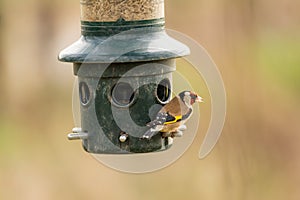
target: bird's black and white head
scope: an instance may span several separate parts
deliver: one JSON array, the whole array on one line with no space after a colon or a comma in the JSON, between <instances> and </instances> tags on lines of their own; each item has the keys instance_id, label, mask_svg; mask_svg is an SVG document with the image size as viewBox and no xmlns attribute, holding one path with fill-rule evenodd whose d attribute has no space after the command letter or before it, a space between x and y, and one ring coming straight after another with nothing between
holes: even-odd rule
<instances>
[{"instance_id":1,"label":"bird's black and white head","mask_svg":"<svg viewBox=\"0 0 300 200\"><path fill-rule=\"evenodd\" d=\"M194 92L190 91L184 91L180 93L179 92L179 96L182 101L189 107L193 107L191 106L196 102L203 102L203 98L198 95Z\"/></svg>"}]
</instances>

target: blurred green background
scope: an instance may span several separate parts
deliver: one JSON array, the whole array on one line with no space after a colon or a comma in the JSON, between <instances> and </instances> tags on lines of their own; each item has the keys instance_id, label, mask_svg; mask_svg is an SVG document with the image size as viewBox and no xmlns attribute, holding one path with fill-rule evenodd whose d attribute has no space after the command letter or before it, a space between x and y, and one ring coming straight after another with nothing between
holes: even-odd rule
<instances>
[{"instance_id":1,"label":"blurred green background","mask_svg":"<svg viewBox=\"0 0 300 200\"><path fill-rule=\"evenodd\" d=\"M121 199L125 200L158 199L251 200L255 199L270 200L300 200L299 186L300 182L300 128L299 124L300 100L300 1L294 0L209 0L166 0L166 11L167 27L189 35L205 47L218 65L224 80L228 97L228 112L223 134L214 151L204 160L198 160L198 151L204 135L199 133L192 146L175 164L158 172L142 175L133 175L125 174L109 169L98 163L83 151L79 142L69 142L65 136L73 126L71 105L73 81L71 64L59 63L56 58L59 51L79 38L80 34L80 17L79 0L42 0L0 0L0 175L0 199L50 199Z\"/></svg>"}]
</instances>

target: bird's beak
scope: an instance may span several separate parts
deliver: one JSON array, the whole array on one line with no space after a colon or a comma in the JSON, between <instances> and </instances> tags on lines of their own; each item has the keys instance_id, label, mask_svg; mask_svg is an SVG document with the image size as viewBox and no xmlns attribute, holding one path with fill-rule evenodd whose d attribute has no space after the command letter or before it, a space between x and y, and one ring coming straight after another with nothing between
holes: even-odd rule
<instances>
[{"instance_id":1,"label":"bird's beak","mask_svg":"<svg viewBox=\"0 0 300 200\"><path fill-rule=\"evenodd\" d=\"M198 96L196 99L196 102L204 102L202 97Z\"/></svg>"}]
</instances>

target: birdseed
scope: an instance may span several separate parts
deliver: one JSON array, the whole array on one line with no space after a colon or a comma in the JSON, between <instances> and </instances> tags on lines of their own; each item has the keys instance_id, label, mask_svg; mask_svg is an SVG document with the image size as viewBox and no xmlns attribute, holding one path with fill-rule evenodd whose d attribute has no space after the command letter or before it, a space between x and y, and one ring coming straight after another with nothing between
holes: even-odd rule
<instances>
[{"instance_id":1,"label":"birdseed","mask_svg":"<svg viewBox=\"0 0 300 200\"><path fill-rule=\"evenodd\" d=\"M121 18L127 21L147 20L151 19L164 18L164 0L81 0L81 19L84 21L88 21L111 22L116 21Z\"/></svg>"}]
</instances>

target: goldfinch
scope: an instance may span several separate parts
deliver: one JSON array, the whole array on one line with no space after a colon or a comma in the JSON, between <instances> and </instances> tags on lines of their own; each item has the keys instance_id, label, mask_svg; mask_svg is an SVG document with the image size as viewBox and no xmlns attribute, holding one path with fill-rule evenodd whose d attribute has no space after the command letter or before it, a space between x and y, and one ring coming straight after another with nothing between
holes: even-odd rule
<instances>
[{"instance_id":1,"label":"goldfinch","mask_svg":"<svg viewBox=\"0 0 300 200\"><path fill-rule=\"evenodd\" d=\"M154 120L148 123L147 125L150 129L146 131L142 138L145 139L151 139L155 135L162 132L162 137L174 137L178 133L181 126L191 117L193 110L192 106L196 102L203 102L203 99L194 92L190 91L183 91L173 98L170 102L163 106L156 116Z\"/></svg>"}]
</instances>

